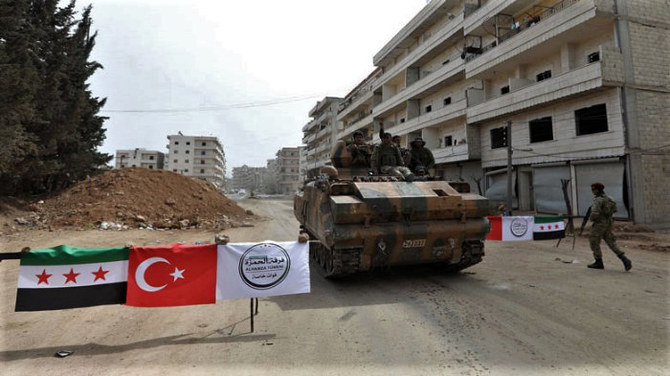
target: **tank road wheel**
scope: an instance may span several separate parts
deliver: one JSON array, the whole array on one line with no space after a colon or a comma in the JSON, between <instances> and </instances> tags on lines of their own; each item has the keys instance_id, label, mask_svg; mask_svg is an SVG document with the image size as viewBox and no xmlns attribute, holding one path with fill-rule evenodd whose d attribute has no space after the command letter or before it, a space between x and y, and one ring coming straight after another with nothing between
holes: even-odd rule
<instances>
[{"instance_id":1,"label":"tank road wheel","mask_svg":"<svg viewBox=\"0 0 670 376\"><path fill-rule=\"evenodd\" d=\"M476 264L482 261L482 257L484 256L484 245L482 241L476 240L465 240L462 245L462 255L461 259L458 263L454 264L447 264L446 271L450 273L459 271Z\"/></svg>"},{"instance_id":2,"label":"tank road wheel","mask_svg":"<svg viewBox=\"0 0 670 376\"><path fill-rule=\"evenodd\" d=\"M319 243L318 243L317 257L312 259L312 265L322 277L329 278L337 278L358 272L361 250L359 249L340 249L332 250Z\"/></svg>"}]
</instances>

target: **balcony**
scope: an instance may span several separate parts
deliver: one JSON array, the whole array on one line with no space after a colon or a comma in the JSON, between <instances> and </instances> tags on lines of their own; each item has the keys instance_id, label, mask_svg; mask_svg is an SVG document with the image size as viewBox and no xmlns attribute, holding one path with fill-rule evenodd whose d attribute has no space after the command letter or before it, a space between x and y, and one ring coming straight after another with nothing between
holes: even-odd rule
<instances>
[{"instance_id":1,"label":"balcony","mask_svg":"<svg viewBox=\"0 0 670 376\"><path fill-rule=\"evenodd\" d=\"M465 99L462 99L438 110L422 114L415 118L409 120L404 123L401 123L389 129L388 131L396 135L404 135L427 127L432 126L466 115L466 110L467 104Z\"/></svg>"},{"instance_id":2,"label":"balcony","mask_svg":"<svg viewBox=\"0 0 670 376\"><path fill-rule=\"evenodd\" d=\"M522 59L532 55L534 60L540 60L560 50L561 46L572 43L578 44L583 41L583 35L595 35L611 32L613 16L610 12L612 8L611 0L565 0L544 13L544 18L532 26L520 28L510 32L499 39L497 44L492 44L484 47L481 54L468 56L465 66L466 78L474 78L483 73L495 71L506 71L516 65L523 63Z\"/></svg>"},{"instance_id":3,"label":"balcony","mask_svg":"<svg viewBox=\"0 0 670 376\"><path fill-rule=\"evenodd\" d=\"M514 10L508 8L513 5L518 4L517 8L522 7L524 8L532 4L535 0L490 0L478 9L474 4L469 4L465 7L465 11L467 14L463 26L465 35L469 35L475 30L480 27L486 22L503 12L510 14L514 14Z\"/></svg>"},{"instance_id":4,"label":"balcony","mask_svg":"<svg viewBox=\"0 0 670 376\"><path fill-rule=\"evenodd\" d=\"M367 127L372 124L374 117L371 113L369 115L355 121L350 124L337 134L337 139L344 139L349 137L356 130Z\"/></svg>"},{"instance_id":5,"label":"balcony","mask_svg":"<svg viewBox=\"0 0 670 376\"><path fill-rule=\"evenodd\" d=\"M408 87L403 89L387 100L377 105L373 110L373 114L377 117L386 115L400 108L405 106L405 101L426 95L438 90L441 87L445 86L458 79L458 75L464 68L463 62L460 57L442 66L437 70L428 74Z\"/></svg>"},{"instance_id":6,"label":"balcony","mask_svg":"<svg viewBox=\"0 0 670 376\"><path fill-rule=\"evenodd\" d=\"M468 144L461 144L459 145L454 145L436 149L431 150L433 154L436 164L445 163L450 163L462 161L466 161L470 159L469 150Z\"/></svg>"},{"instance_id":7,"label":"balcony","mask_svg":"<svg viewBox=\"0 0 670 376\"><path fill-rule=\"evenodd\" d=\"M409 66L416 63L420 59L425 58L425 55L431 51L440 51L442 47L454 42L456 38L462 38L462 34L458 33L463 27L463 14L459 14L444 27L437 32L407 55L398 63L389 69L376 81L378 85L385 83L397 75Z\"/></svg>"},{"instance_id":8,"label":"balcony","mask_svg":"<svg viewBox=\"0 0 670 376\"><path fill-rule=\"evenodd\" d=\"M504 95L494 98L468 108L467 113L468 123L474 123L492 119L537 106L554 102L564 98L609 86L621 86L623 82L622 59L621 55L614 50L603 49L600 56L604 55L604 59L573 70L540 82L535 83Z\"/></svg>"}]
</instances>

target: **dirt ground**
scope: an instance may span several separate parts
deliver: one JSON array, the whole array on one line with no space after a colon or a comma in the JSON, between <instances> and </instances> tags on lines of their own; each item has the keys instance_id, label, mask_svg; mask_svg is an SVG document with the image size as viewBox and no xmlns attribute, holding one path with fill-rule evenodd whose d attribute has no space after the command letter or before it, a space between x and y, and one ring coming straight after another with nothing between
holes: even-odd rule
<instances>
[{"instance_id":1,"label":"dirt ground","mask_svg":"<svg viewBox=\"0 0 670 376\"><path fill-rule=\"evenodd\" d=\"M254 332L250 333L249 300L221 301L214 305L165 308L138 308L114 305L57 311L13 313L18 267L16 260L0 262L0 331L0 358L3 375L43 374L56 375L125 375L208 374L230 372L239 375L276 374L321 375L409 375L666 375L670 366L669 233L647 232L620 223L617 227L618 242L633 262L633 269L626 274L615 255L604 247L605 271L586 269L591 258L586 237L578 237L572 250L572 238L565 238L557 248L555 241L529 242L487 242L484 262L455 275L447 275L434 268L422 267L363 274L341 281L324 280L312 272L312 293L261 299ZM20 228L0 238L1 251L15 251L25 246L39 248L62 244L90 247L114 246L123 244L150 245L178 242L211 242L219 231L231 236L231 241L295 240L298 226L292 214L292 202L284 200L245 200L239 205L257 214L251 227L212 229L135 229L124 231L41 229ZM69 350L75 353L65 358L53 357L58 350Z\"/></svg>"}]
</instances>

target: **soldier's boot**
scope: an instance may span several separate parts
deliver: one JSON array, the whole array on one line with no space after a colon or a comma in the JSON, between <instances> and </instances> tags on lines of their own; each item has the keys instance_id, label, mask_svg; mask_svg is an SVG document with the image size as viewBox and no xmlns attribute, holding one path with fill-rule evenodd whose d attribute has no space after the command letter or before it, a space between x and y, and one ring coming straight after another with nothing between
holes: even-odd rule
<instances>
[{"instance_id":1,"label":"soldier's boot","mask_svg":"<svg viewBox=\"0 0 670 376\"><path fill-rule=\"evenodd\" d=\"M587 265L588 268L597 269L604 269L604 265L601 258L596 258L594 263L590 264Z\"/></svg>"},{"instance_id":2,"label":"soldier's boot","mask_svg":"<svg viewBox=\"0 0 670 376\"><path fill-rule=\"evenodd\" d=\"M621 260L623 263L625 270L625 271L629 271L632 267L632 262L624 255L626 254L621 254L617 256L621 259Z\"/></svg>"}]
</instances>

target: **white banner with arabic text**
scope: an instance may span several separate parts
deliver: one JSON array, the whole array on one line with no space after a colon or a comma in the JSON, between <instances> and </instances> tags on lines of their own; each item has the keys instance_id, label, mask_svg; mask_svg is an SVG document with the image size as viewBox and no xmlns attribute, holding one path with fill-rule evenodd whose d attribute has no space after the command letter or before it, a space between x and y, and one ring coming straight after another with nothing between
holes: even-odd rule
<instances>
[{"instance_id":1,"label":"white banner with arabic text","mask_svg":"<svg viewBox=\"0 0 670 376\"><path fill-rule=\"evenodd\" d=\"M261 297L305 293L310 293L309 248L309 243L264 241L257 243L232 243L218 246L216 300Z\"/></svg>"}]
</instances>

